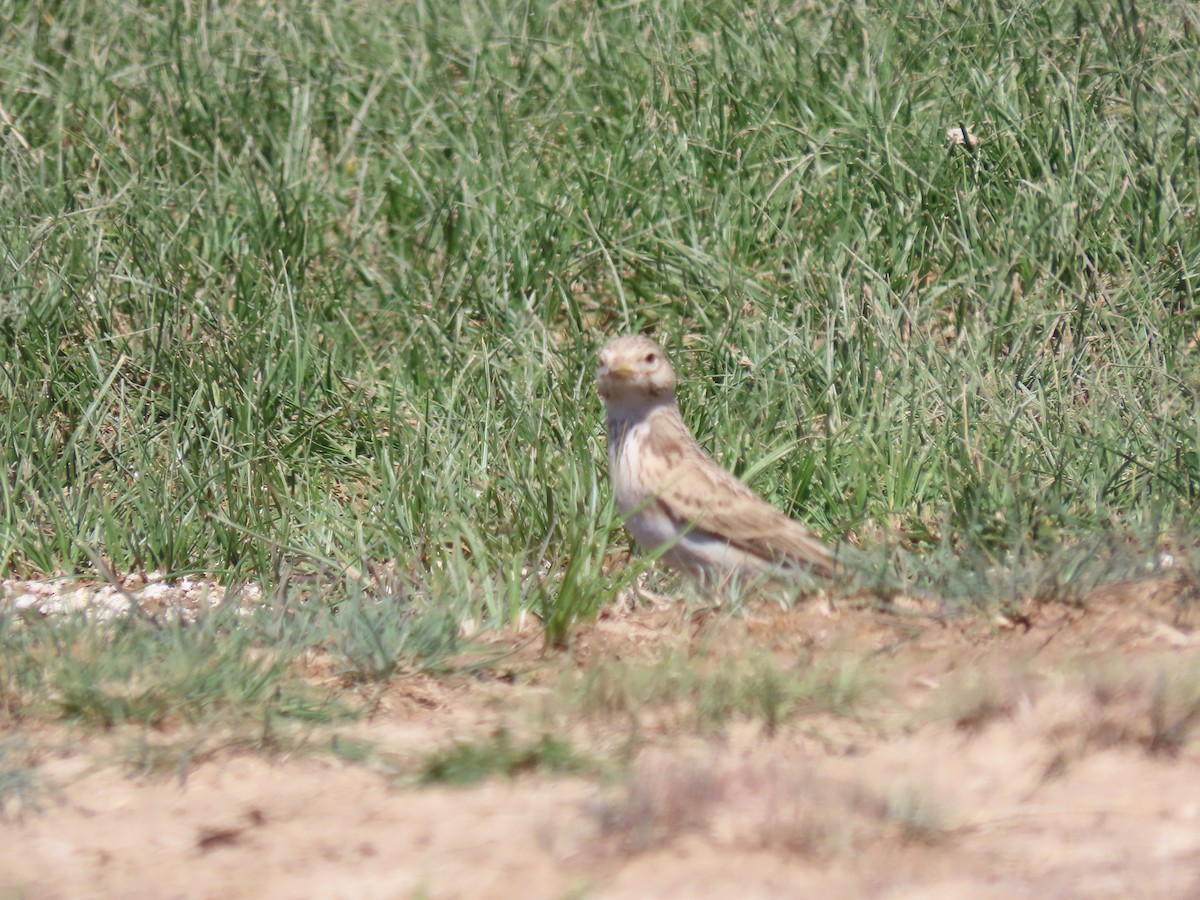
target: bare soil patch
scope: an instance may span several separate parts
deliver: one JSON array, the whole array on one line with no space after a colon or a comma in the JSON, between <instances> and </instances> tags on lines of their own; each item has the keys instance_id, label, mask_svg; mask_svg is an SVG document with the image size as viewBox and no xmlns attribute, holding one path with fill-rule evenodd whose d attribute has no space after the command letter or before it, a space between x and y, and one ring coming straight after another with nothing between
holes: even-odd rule
<instances>
[{"instance_id":1,"label":"bare soil patch","mask_svg":"<svg viewBox=\"0 0 1200 900\"><path fill-rule=\"evenodd\" d=\"M496 636L512 654L485 674L398 679L375 697L369 717L310 733L299 747L269 757L230 749L198 762L132 776L116 750L121 734L30 733L27 774L39 787L36 806L9 806L0 825L0 896L53 897L728 897L842 896L883 897L1194 897L1200 890L1200 746L1192 733L1200 714L1200 649L1192 606L1178 604L1169 585L1149 583L1111 590L1076 607L1028 604L1018 615L948 620L865 604L812 602L789 610L754 605L745 615L698 611L681 604L649 611L613 610L579 633L568 653L544 655L532 632ZM418 783L429 755L459 746L492 746L499 734L519 746L553 734L592 764L573 774L549 774L532 766L467 787ZM708 694L747 683L748 705L722 716L698 714ZM770 717L774 686L753 681L757 660L788 676L785 715ZM645 675L678 680L678 692L649 693ZM804 673L816 673L810 691L791 690Z\"/></svg>"}]
</instances>

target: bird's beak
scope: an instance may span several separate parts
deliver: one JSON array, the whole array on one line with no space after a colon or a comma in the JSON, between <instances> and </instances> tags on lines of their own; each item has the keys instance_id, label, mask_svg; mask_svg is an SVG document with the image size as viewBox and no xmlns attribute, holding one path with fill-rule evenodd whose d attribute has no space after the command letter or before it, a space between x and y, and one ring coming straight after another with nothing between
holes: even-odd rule
<instances>
[{"instance_id":1,"label":"bird's beak","mask_svg":"<svg viewBox=\"0 0 1200 900\"><path fill-rule=\"evenodd\" d=\"M633 370L627 363L621 362L611 363L606 360L601 362L600 371L601 376L605 376L621 380L626 380L633 374Z\"/></svg>"}]
</instances>

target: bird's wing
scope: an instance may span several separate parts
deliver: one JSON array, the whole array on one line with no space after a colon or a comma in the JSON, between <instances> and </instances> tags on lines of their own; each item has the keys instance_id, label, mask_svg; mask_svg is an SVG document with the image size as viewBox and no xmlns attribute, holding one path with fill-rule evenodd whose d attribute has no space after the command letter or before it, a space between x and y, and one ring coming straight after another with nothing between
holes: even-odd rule
<instances>
[{"instance_id":1,"label":"bird's wing","mask_svg":"<svg viewBox=\"0 0 1200 900\"><path fill-rule=\"evenodd\" d=\"M768 563L786 567L790 564L807 567L815 574L830 576L837 569L833 551L802 525L757 496L743 483L708 457L686 430L651 428L654 451L646 455L657 471L648 471L646 480L667 512L688 527L723 539L731 545Z\"/></svg>"}]
</instances>

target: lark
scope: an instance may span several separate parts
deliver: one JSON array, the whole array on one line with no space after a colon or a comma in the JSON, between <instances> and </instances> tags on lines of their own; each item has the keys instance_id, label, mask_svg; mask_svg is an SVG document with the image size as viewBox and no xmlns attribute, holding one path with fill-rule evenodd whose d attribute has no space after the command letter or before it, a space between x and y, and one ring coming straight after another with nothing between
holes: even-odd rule
<instances>
[{"instance_id":1,"label":"lark","mask_svg":"<svg viewBox=\"0 0 1200 900\"><path fill-rule=\"evenodd\" d=\"M634 540L648 551L662 550L661 559L709 587L719 587L731 579L793 581L798 574L830 578L838 569L832 550L800 524L763 500L706 454L683 421L675 398L676 376L669 359L655 342L643 336L626 336L612 340L601 350L597 381L599 394L606 405L610 477L617 505Z\"/></svg>"}]
</instances>

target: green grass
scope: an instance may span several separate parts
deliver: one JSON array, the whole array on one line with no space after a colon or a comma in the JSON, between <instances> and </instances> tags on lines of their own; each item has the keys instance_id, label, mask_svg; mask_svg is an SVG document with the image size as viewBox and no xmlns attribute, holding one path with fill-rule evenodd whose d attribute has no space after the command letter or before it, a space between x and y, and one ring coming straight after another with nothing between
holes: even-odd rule
<instances>
[{"instance_id":1,"label":"green grass","mask_svg":"<svg viewBox=\"0 0 1200 900\"><path fill-rule=\"evenodd\" d=\"M344 586L246 609L231 605L210 608L202 604L193 616L167 615L156 618L137 612L104 617L92 611L50 615L0 609L0 720L15 724L55 721L106 730L132 726L171 742L181 732L193 755L227 744L265 749L302 742L306 729L358 716L374 702L348 690L362 682L379 682L436 665L465 649L457 617L444 609L420 610L400 596L371 596Z\"/></svg>"},{"instance_id":2,"label":"green grass","mask_svg":"<svg viewBox=\"0 0 1200 900\"><path fill-rule=\"evenodd\" d=\"M558 686L560 708L592 718L600 716L629 721L634 731L646 726L711 733L723 731L731 721L739 719L759 723L769 738L785 723L804 712L856 716L861 701L876 687L875 679L857 658L817 662L803 654L794 664L783 669L771 656L754 653L747 658L726 658L708 662L682 652L664 652L653 665L614 660L590 666L577 677L569 673Z\"/></svg>"},{"instance_id":3,"label":"green grass","mask_svg":"<svg viewBox=\"0 0 1200 900\"><path fill-rule=\"evenodd\" d=\"M430 754L420 767L419 781L424 784L445 783L455 785L470 785L494 776L512 778L523 773L566 774L595 771L599 764L582 756L563 740L547 735L530 742L515 742L507 731L500 730L487 739L476 742L460 742Z\"/></svg>"},{"instance_id":4,"label":"green grass","mask_svg":"<svg viewBox=\"0 0 1200 900\"><path fill-rule=\"evenodd\" d=\"M1131 572L1170 534L1190 543L1200 517L1200 270L1197 12L1180 3L789 4L409 3L37 4L7 3L8 37L0 70L0 456L0 572L16 575L147 569L283 584L285 572L354 573L391 561L419 611L494 623L530 607L552 623L559 600L586 615L616 589L585 545L613 529L593 373L596 347L623 330L653 330L682 370L681 406L702 441L765 495L830 538L905 551L897 565L929 583L990 600L989 571L1114 536L1134 548ZM346 658L370 677L391 673L397 644L364 642ZM978 140L954 147L944 132L965 125Z\"/></svg>"},{"instance_id":5,"label":"green grass","mask_svg":"<svg viewBox=\"0 0 1200 900\"><path fill-rule=\"evenodd\" d=\"M128 724L159 729L179 725L208 729L250 721L268 728L275 722L321 722L346 716L350 711L308 684L293 663L310 647L318 646L330 626L295 620L295 610L281 614L263 609L243 618L228 610L201 614L195 623L185 625L181 619L161 624L139 616L126 616L106 622L78 613L48 620L35 615L0 614L0 644L5 651L0 662L0 710L13 722L49 717L105 728Z\"/></svg>"}]
</instances>

